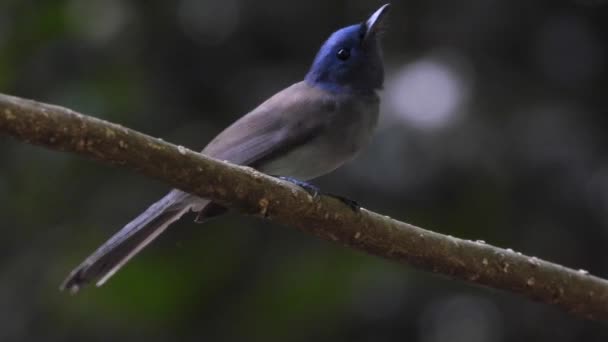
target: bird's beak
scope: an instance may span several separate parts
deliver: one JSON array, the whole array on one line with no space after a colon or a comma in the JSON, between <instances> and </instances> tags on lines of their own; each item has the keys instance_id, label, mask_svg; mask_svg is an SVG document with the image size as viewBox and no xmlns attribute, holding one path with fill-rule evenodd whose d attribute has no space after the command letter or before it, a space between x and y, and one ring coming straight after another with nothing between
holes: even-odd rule
<instances>
[{"instance_id":1,"label":"bird's beak","mask_svg":"<svg viewBox=\"0 0 608 342\"><path fill-rule=\"evenodd\" d=\"M366 30L364 40L368 40L368 37L375 36L377 32L381 29L383 20L391 4L387 3L374 12L369 18L366 22Z\"/></svg>"}]
</instances>

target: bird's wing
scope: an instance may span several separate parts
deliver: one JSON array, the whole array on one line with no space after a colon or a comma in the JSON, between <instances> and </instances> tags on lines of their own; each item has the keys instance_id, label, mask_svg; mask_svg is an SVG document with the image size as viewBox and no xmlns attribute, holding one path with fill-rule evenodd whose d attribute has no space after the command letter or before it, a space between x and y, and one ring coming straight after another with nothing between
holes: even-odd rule
<instances>
[{"instance_id":1,"label":"bird's wing","mask_svg":"<svg viewBox=\"0 0 608 342\"><path fill-rule=\"evenodd\" d=\"M261 162L275 157L311 140L323 132L330 117L330 112L336 109L336 99L324 91L310 86L304 82L300 82L293 85L276 94L227 128L212 140L201 153L237 164L253 166Z\"/></svg>"}]
</instances>

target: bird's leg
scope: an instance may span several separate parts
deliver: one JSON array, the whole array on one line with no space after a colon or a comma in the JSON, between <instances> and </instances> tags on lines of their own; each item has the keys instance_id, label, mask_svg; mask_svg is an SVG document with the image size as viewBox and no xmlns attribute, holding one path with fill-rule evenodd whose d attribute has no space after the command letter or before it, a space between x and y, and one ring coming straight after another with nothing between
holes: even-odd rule
<instances>
[{"instance_id":1,"label":"bird's leg","mask_svg":"<svg viewBox=\"0 0 608 342\"><path fill-rule=\"evenodd\" d=\"M320 190L317 186L311 184L304 181L299 180L295 178L282 176L275 176L275 177L286 181L296 185L300 187L310 194L313 198L317 197L322 194Z\"/></svg>"},{"instance_id":2,"label":"bird's leg","mask_svg":"<svg viewBox=\"0 0 608 342\"><path fill-rule=\"evenodd\" d=\"M326 193L322 192L318 187L309 183L291 177L279 176L274 177L287 181L300 187L309 193L313 198L323 195L335 198L343 203L353 210L354 212L358 212L360 209L360 205L355 201L342 196L330 193Z\"/></svg>"}]
</instances>

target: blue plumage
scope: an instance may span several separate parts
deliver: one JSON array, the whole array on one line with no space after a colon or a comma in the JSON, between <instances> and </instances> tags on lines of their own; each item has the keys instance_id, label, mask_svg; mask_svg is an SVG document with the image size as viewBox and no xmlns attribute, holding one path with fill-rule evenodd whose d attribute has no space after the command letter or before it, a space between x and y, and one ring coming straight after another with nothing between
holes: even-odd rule
<instances>
[{"instance_id":1,"label":"blue plumage","mask_svg":"<svg viewBox=\"0 0 608 342\"><path fill-rule=\"evenodd\" d=\"M333 33L320 49L305 79L277 93L227 128L212 140L201 153L209 156L243 165L248 165L271 175L291 177L308 180L332 171L354 157L357 152L367 145L376 126L379 110L379 98L375 91L381 89L384 75L377 33L389 5L383 5L364 23L348 26ZM198 212L198 219L204 219L222 212L224 208L208 200L177 190L173 190L124 227L90 256L69 275L61 287L75 292L83 285L97 279L97 286L101 285L142 249L157 237L173 222L189 211Z\"/></svg>"},{"instance_id":2,"label":"blue plumage","mask_svg":"<svg viewBox=\"0 0 608 342\"><path fill-rule=\"evenodd\" d=\"M320 49L305 79L310 84L334 92L370 93L382 87L384 74L381 54L376 36L366 36L366 23L346 27L333 33Z\"/></svg>"}]
</instances>

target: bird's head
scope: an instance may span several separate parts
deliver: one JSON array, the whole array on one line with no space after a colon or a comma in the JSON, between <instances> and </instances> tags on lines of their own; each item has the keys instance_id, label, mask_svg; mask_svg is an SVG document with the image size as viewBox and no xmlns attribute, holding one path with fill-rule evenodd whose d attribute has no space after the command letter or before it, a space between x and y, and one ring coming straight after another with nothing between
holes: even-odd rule
<instances>
[{"instance_id":1,"label":"bird's head","mask_svg":"<svg viewBox=\"0 0 608 342\"><path fill-rule=\"evenodd\" d=\"M379 38L385 16L390 4L385 4L372 14L366 22L345 27L333 33L321 47L305 79L310 84L334 92L346 92L369 93L382 88L384 73Z\"/></svg>"}]
</instances>

